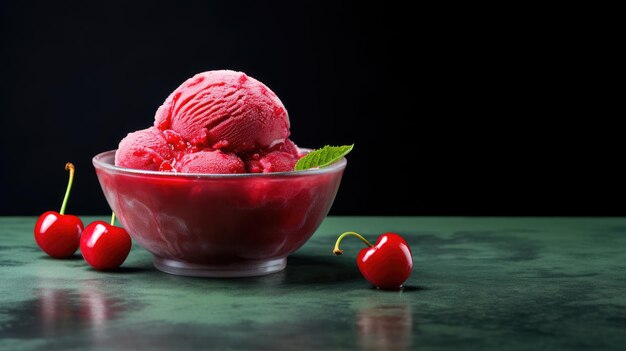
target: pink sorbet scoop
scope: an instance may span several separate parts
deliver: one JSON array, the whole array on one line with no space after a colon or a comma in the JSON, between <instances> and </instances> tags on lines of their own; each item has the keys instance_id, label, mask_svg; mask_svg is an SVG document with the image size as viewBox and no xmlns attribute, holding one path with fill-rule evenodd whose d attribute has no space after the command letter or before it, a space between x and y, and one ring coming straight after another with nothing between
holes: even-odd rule
<instances>
[{"instance_id":1,"label":"pink sorbet scoop","mask_svg":"<svg viewBox=\"0 0 626 351\"><path fill-rule=\"evenodd\" d=\"M115 165L130 168L191 173L211 173L222 174L252 172L263 173L291 171L300 156L297 148L289 138L290 128L288 113L280 100L266 85L244 73L227 70L202 72L189 79L172 92L155 114L154 127L128 134L120 143L116 155Z\"/></svg>"},{"instance_id":2,"label":"pink sorbet scoop","mask_svg":"<svg viewBox=\"0 0 626 351\"><path fill-rule=\"evenodd\" d=\"M276 95L264 84L244 73L227 70L202 72L189 79L176 89L156 112L155 124L160 130L170 129L178 133L193 145L205 145L211 148L230 152L239 153L262 148L268 148L283 142L289 135L289 118L285 107Z\"/></svg>"}]
</instances>

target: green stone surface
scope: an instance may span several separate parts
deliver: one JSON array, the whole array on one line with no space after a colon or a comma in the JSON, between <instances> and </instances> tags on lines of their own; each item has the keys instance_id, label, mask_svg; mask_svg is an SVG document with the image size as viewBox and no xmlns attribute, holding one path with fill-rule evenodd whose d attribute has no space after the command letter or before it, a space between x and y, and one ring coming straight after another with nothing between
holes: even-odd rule
<instances>
[{"instance_id":1,"label":"green stone surface","mask_svg":"<svg viewBox=\"0 0 626 351\"><path fill-rule=\"evenodd\" d=\"M626 218L495 218L329 217L309 242L289 259L287 270L258 278L216 279L178 277L159 272L152 267L150 254L136 245L120 271L103 273L91 270L77 253L73 259L57 260L49 258L39 250L33 239L34 217L0 217L0 350L118 350L255 349L330 350L481 349L555 350L622 349L626 343ZM354 260L363 243L347 238L342 245L344 256L334 257L330 252L338 234L348 230L358 231L373 241L382 232L394 231L403 235L412 247L415 264L414 271L403 291L389 292L374 289L361 277ZM83 217L85 224L97 218Z\"/></svg>"}]
</instances>

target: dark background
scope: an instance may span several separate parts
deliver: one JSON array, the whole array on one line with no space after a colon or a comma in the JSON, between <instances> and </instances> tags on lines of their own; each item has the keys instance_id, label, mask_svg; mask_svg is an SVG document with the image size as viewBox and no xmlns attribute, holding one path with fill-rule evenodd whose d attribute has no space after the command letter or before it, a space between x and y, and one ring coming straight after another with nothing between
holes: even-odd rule
<instances>
[{"instance_id":1,"label":"dark background","mask_svg":"<svg viewBox=\"0 0 626 351\"><path fill-rule=\"evenodd\" d=\"M360 2L242 2L234 1L178 2L83 2L67 5L51 2L2 2L0 6L1 78L0 102L2 166L0 173L0 215L34 215L59 207L66 184L65 161L73 161L78 168L69 213L100 214L109 212L91 164L92 155L114 148L125 133L150 126L156 109L173 89L196 72L226 68L243 71L272 87L286 105L292 122L292 139L302 147L356 143L332 215L626 215L623 180L623 108L616 103L624 98L616 87L624 85L610 67L618 45L607 38L615 28L592 11L581 9L447 7L412 10L387 2L371 5Z\"/></svg>"}]
</instances>

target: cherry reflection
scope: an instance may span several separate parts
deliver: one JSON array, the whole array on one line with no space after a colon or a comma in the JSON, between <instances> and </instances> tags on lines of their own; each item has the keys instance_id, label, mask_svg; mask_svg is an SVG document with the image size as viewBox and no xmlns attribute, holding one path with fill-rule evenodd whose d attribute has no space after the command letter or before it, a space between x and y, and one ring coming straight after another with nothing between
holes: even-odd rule
<instances>
[{"instance_id":1,"label":"cherry reflection","mask_svg":"<svg viewBox=\"0 0 626 351\"><path fill-rule=\"evenodd\" d=\"M410 349L412 336L413 324L413 319L411 311L411 306L407 304L393 304L385 305L381 304L365 308L359 311L356 320L358 335L358 341L359 345L362 350L393 350L398 351Z\"/></svg>"},{"instance_id":2,"label":"cherry reflection","mask_svg":"<svg viewBox=\"0 0 626 351\"><path fill-rule=\"evenodd\" d=\"M78 290L44 288L40 289L35 306L38 306L39 322L39 329L42 335L48 336L52 336L70 333L79 329L90 329L94 332L101 329L109 320L114 319L122 312L122 306L117 299L109 298L99 290L93 287L88 287ZM93 336L97 336L97 331Z\"/></svg>"}]
</instances>

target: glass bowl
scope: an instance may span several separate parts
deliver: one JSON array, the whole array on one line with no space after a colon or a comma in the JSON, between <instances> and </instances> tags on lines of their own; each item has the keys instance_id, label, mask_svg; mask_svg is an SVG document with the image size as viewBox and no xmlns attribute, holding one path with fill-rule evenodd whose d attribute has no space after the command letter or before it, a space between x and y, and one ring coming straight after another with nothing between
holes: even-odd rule
<instances>
[{"instance_id":1,"label":"glass bowl","mask_svg":"<svg viewBox=\"0 0 626 351\"><path fill-rule=\"evenodd\" d=\"M286 267L286 257L301 247L314 233L328 213L335 198L347 162L345 158L328 167L303 171L260 174L196 174L147 171L114 166L115 149L96 155L93 162L99 181L109 205L133 239L154 256L154 267L166 273L191 276L224 277L258 276L280 271Z\"/></svg>"}]
</instances>

